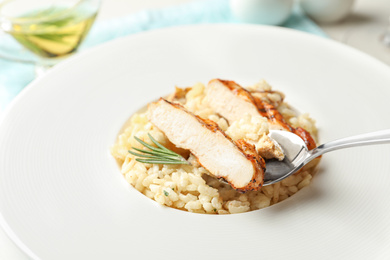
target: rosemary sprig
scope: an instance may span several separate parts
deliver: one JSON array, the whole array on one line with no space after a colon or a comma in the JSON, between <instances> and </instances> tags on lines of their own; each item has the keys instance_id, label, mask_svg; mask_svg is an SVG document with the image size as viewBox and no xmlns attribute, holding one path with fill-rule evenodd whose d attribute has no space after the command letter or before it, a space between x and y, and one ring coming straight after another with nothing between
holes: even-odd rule
<instances>
[{"instance_id":1,"label":"rosemary sprig","mask_svg":"<svg viewBox=\"0 0 390 260\"><path fill-rule=\"evenodd\" d=\"M137 156L136 161L144 163L153 164L187 164L187 165L191 164L180 155L168 149L159 143L148 133L150 139L157 147L152 146L135 136L134 137L137 141L150 150L146 150L133 147L131 148L136 151L129 150L128 152L133 155Z\"/></svg>"}]
</instances>

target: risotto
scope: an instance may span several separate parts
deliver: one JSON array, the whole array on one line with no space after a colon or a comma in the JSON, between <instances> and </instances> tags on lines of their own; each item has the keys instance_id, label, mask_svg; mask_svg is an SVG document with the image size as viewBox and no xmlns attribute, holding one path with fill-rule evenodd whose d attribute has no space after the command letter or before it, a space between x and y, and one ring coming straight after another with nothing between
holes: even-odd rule
<instances>
[{"instance_id":1,"label":"risotto","mask_svg":"<svg viewBox=\"0 0 390 260\"><path fill-rule=\"evenodd\" d=\"M121 172L126 180L136 189L148 197L163 205L178 209L196 213L219 214L230 214L246 212L264 208L284 200L291 196L306 186L310 184L318 159L312 161L297 173L273 185L264 186L259 190L253 190L242 193L236 190L229 185L212 176L207 169L200 164L195 156L188 151L175 147L161 130L153 125L148 119L148 111L132 115L128 127L121 133L112 148L111 153L121 165ZM206 86L200 82L191 87L183 89L179 88L167 99L179 103L189 111L200 117L214 122L233 140L244 139L259 147L258 152L264 158L270 157L279 158L283 155L277 149L271 150L263 149L266 136L270 130L266 117L256 117L244 113L239 120L231 122L214 111L210 106L205 93ZM244 87L249 91L258 94L260 98L273 105L288 124L295 128L300 127L309 132L315 140L317 132L314 120L310 118L308 114L299 114L285 102L283 93L273 90L269 84L264 80L252 86ZM153 145L148 134L164 146L184 156L191 165L172 165L143 163L136 160L136 156L128 152L133 147L142 149L143 145L135 140L135 136L147 143Z\"/></svg>"}]
</instances>

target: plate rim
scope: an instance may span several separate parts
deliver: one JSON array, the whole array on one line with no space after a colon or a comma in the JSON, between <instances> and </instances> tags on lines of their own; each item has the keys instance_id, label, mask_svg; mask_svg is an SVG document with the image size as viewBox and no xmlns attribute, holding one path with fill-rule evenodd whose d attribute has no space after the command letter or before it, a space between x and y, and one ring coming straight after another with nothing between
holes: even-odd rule
<instances>
[{"instance_id":1,"label":"plate rim","mask_svg":"<svg viewBox=\"0 0 390 260\"><path fill-rule=\"evenodd\" d=\"M60 73L63 69L67 68L81 59L87 58L92 53L98 52L99 50L108 48L130 38L137 38L156 33L163 33L166 31L173 31L185 29L190 30L194 28L199 29L230 27L245 27L254 31L259 30L269 30L281 33L287 32L289 34L314 40L328 45L332 45L340 49L340 48L360 56L364 59L381 68L390 72L390 67L383 62L373 57L368 54L349 46L335 40L288 28L264 25L244 24L202 24L198 25L184 25L155 29L134 34L118 38L90 48L69 58L57 65L43 76L35 79L24 88L11 102L0 116L0 134L4 129L3 123L12 115L12 111L21 105L21 100L28 97L29 93L34 91L40 86L40 82L44 79L50 77L55 73ZM33 259L40 259L19 237L8 224L0 209L0 227L18 248L29 257Z\"/></svg>"},{"instance_id":2,"label":"plate rim","mask_svg":"<svg viewBox=\"0 0 390 260\"><path fill-rule=\"evenodd\" d=\"M326 38L321 36L298 30L285 27L265 25L251 24L216 23L214 24L201 24L181 25L169 27L153 29L152 30L144 31L117 38L89 48L68 58L60 63L43 75L36 78L20 91L14 99L9 103L4 111L0 115L0 125L20 99L35 87L41 80L50 76L53 72L56 73L64 67L65 68L70 64L89 55L91 53L99 51L97 50L108 48L107 46L118 44L122 41L125 41L129 38L133 38L144 37L144 35L159 33L184 29L200 28L221 27L243 27L250 28L254 30L271 30L299 35L302 37L307 37L317 41L336 46L336 48L343 48L348 51L354 52L358 55L360 55L385 69L389 70L390 66L385 63L366 53L343 43L330 38Z\"/></svg>"}]
</instances>

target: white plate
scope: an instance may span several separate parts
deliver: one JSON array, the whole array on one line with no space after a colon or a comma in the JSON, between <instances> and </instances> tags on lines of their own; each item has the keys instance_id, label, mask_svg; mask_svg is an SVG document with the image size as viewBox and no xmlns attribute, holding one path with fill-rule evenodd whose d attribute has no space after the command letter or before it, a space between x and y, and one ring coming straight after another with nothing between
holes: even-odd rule
<instances>
[{"instance_id":1,"label":"white plate","mask_svg":"<svg viewBox=\"0 0 390 260\"><path fill-rule=\"evenodd\" d=\"M334 152L323 156L320 171L311 185L284 202L265 209L248 213L222 216L194 214L160 206L155 202L145 197L126 183L109 151L123 123L139 108L149 102L172 91L174 85L185 86L219 77L247 84L266 78L276 89L286 92L288 101L302 112L309 112L317 120L322 142L336 138L390 127L388 108L390 92L390 70L385 65L357 51L334 42L291 30L271 27L235 25L209 25L173 28L136 35L109 43L63 63L28 87L13 103L0 124L0 200L1 222L9 236L34 259L297 259L390 259L390 204L386 201L390 196L390 165L388 161L390 146L382 145Z\"/></svg>"}]
</instances>

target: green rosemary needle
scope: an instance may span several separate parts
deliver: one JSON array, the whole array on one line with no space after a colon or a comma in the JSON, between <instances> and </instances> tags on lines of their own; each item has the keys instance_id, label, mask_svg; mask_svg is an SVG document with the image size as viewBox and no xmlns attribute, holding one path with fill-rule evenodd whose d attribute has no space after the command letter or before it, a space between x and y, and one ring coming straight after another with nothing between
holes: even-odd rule
<instances>
[{"instance_id":1,"label":"green rosemary needle","mask_svg":"<svg viewBox=\"0 0 390 260\"><path fill-rule=\"evenodd\" d=\"M138 138L139 137L134 136L135 139L144 146L149 149L149 150L132 147L134 151L130 150L128 152L133 155L137 156L136 161L144 163L153 164L187 164L187 165L191 164L180 155L168 149L159 143L148 133L150 139L157 147L152 146Z\"/></svg>"}]
</instances>

